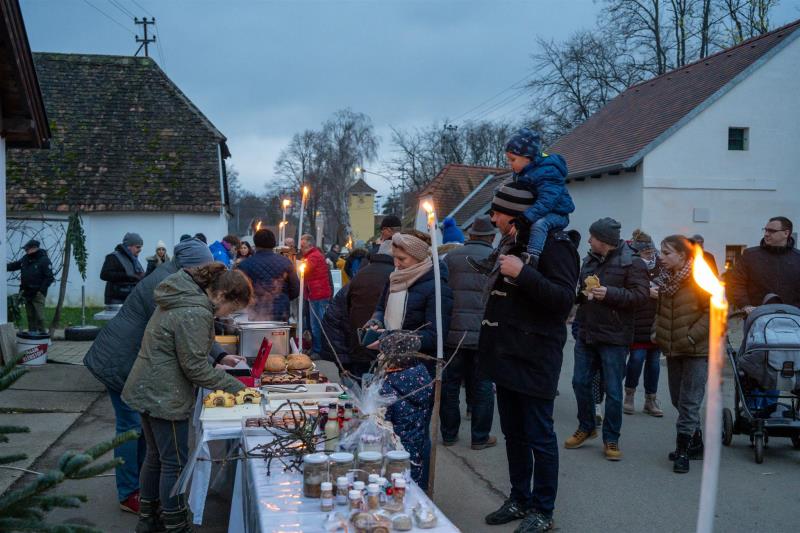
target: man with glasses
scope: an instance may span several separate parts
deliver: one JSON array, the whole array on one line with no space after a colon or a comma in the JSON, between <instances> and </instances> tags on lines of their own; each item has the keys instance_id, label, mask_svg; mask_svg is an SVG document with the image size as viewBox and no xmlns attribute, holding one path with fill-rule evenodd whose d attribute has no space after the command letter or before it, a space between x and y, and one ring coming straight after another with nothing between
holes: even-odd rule
<instances>
[{"instance_id":1,"label":"man with glasses","mask_svg":"<svg viewBox=\"0 0 800 533\"><path fill-rule=\"evenodd\" d=\"M734 267L728 289L728 296L735 306L749 313L762 304L765 296L769 294L775 294L786 304L800 306L800 252L795 247L795 240L792 236L793 223L786 217L779 216L771 218L763 229L763 237L759 246L746 249Z\"/></svg>"}]
</instances>

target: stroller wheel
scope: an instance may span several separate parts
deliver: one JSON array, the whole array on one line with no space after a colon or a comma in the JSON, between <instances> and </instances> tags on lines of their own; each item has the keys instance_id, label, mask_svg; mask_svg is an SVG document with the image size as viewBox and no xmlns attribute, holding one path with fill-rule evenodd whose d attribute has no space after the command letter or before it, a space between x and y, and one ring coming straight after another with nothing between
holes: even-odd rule
<instances>
[{"instance_id":1,"label":"stroller wheel","mask_svg":"<svg viewBox=\"0 0 800 533\"><path fill-rule=\"evenodd\" d=\"M762 434L760 435L756 435L754 441L754 451L755 463L759 464L763 463L764 445L764 435Z\"/></svg>"},{"instance_id":2,"label":"stroller wheel","mask_svg":"<svg viewBox=\"0 0 800 533\"><path fill-rule=\"evenodd\" d=\"M731 411L727 408L723 408L723 420L722 441L723 445L728 446L731 444L733 435L733 419Z\"/></svg>"},{"instance_id":3,"label":"stroller wheel","mask_svg":"<svg viewBox=\"0 0 800 533\"><path fill-rule=\"evenodd\" d=\"M791 437L791 441L794 448L800 450L800 435L796 435Z\"/></svg>"}]
</instances>

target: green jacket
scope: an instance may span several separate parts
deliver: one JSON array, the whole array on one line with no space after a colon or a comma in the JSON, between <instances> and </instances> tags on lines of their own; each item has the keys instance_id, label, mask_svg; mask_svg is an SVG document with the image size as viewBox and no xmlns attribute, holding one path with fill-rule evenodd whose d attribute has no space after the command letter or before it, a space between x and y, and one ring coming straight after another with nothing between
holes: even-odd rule
<instances>
[{"instance_id":1,"label":"green jacket","mask_svg":"<svg viewBox=\"0 0 800 533\"><path fill-rule=\"evenodd\" d=\"M683 283L675 294L671 296L663 294L659 296L657 311L654 325L656 342L666 357L683 356L708 357L709 321L709 296L699 288L690 276Z\"/></svg>"},{"instance_id":2,"label":"green jacket","mask_svg":"<svg viewBox=\"0 0 800 533\"><path fill-rule=\"evenodd\" d=\"M214 337L212 304L205 293L185 271L179 271L165 279L155 290L156 311L149 320L138 356L122 391L122 398L132 408L153 417L168 420L184 420L191 417L196 397L195 386L223 390L234 393L244 388L243 384L223 371L215 369L208 363L208 356Z\"/></svg>"}]
</instances>

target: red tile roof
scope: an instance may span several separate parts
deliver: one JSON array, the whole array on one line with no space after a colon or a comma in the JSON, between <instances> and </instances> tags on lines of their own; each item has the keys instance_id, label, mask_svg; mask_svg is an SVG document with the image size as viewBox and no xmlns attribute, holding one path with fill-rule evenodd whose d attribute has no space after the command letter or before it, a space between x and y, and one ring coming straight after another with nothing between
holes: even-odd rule
<instances>
[{"instance_id":1,"label":"red tile roof","mask_svg":"<svg viewBox=\"0 0 800 533\"><path fill-rule=\"evenodd\" d=\"M509 169L493 167L473 166L458 164L447 164L439 173L417 196L421 198L432 194L437 214L442 219L453 211L466 197L472 191L482 183L487 176L502 173L506 173Z\"/></svg>"},{"instance_id":2,"label":"red tile roof","mask_svg":"<svg viewBox=\"0 0 800 533\"><path fill-rule=\"evenodd\" d=\"M784 42L800 27L800 20L693 63L628 88L582 124L550 146L548 152L561 154L567 161L570 178L630 167L640 163L648 146L651 150L662 134L669 135L668 129L679 125L680 120L691 118L690 114L737 76Z\"/></svg>"}]
</instances>

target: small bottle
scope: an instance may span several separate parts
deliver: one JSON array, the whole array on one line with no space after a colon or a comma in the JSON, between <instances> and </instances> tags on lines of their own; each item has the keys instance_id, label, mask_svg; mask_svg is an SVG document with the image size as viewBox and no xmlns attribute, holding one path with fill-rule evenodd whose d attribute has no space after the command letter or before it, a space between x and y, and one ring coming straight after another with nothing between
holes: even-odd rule
<instances>
[{"instance_id":1,"label":"small bottle","mask_svg":"<svg viewBox=\"0 0 800 533\"><path fill-rule=\"evenodd\" d=\"M351 421L353 417L353 411L351 403L346 403L345 406L343 416L343 428L348 429L350 425Z\"/></svg>"},{"instance_id":2,"label":"small bottle","mask_svg":"<svg viewBox=\"0 0 800 533\"><path fill-rule=\"evenodd\" d=\"M367 484L379 484L379 482L380 476L376 474L369 474Z\"/></svg>"},{"instance_id":3,"label":"small bottle","mask_svg":"<svg viewBox=\"0 0 800 533\"><path fill-rule=\"evenodd\" d=\"M327 422L329 410L328 412L328 406L324 404L318 404L318 427L324 431L324 428Z\"/></svg>"},{"instance_id":4,"label":"small bottle","mask_svg":"<svg viewBox=\"0 0 800 533\"><path fill-rule=\"evenodd\" d=\"M347 477L340 477L337 479L336 496L336 505L347 505L348 501L349 483Z\"/></svg>"},{"instance_id":5,"label":"small bottle","mask_svg":"<svg viewBox=\"0 0 800 533\"><path fill-rule=\"evenodd\" d=\"M324 428L325 438L325 452L332 452L336 450L338 445L339 429L338 419L329 416Z\"/></svg>"},{"instance_id":6,"label":"small bottle","mask_svg":"<svg viewBox=\"0 0 800 533\"><path fill-rule=\"evenodd\" d=\"M386 493L388 486L388 481L385 477L381 477L378 479L378 483L380 490L380 503L383 504L387 502L387 497Z\"/></svg>"},{"instance_id":7,"label":"small bottle","mask_svg":"<svg viewBox=\"0 0 800 533\"><path fill-rule=\"evenodd\" d=\"M321 510L325 512L333 511L334 506L333 497L333 490L332 483L328 482L323 482L321 485Z\"/></svg>"},{"instance_id":8,"label":"small bottle","mask_svg":"<svg viewBox=\"0 0 800 533\"><path fill-rule=\"evenodd\" d=\"M345 412L344 404L340 402L338 405L337 410L337 418L339 425L339 427L340 431L343 427L344 417L344 410Z\"/></svg>"},{"instance_id":9,"label":"small bottle","mask_svg":"<svg viewBox=\"0 0 800 533\"><path fill-rule=\"evenodd\" d=\"M394 479L393 495L394 499L397 504L404 505L404 501L406 490L406 483L405 478L399 477Z\"/></svg>"},{"instance_id":10,"label":"small bottle","mask_svg":"<svg viewBox=\"0 0 800 533\"><path fill-rule=\"evenodd\" d=\"M369 511L379 510L380 506L380 489L377 483L370 483L367 487L367 507Z\"/></svg>"},{"instance_id":11,"label":"small bottle","mask_svg":"<svg viewBox=\"0 0 800 533\"><path fill-rule=\"evenodd\" d=\"M349 492L349 498L350 510L354 512L362 511L362 493L359 491L354 489Z\"/></svg>"},{"instance_id":12,"label":"small bottle","mask_svg":"<svg viewBox=\"0 0 800 533\"><path fill-rule=\"evenodd\" d=\"M362 495L363 496L365 492L365 483L361 481L355 481L353 484L353 490L355 490L359 491Z\"/></svg>"}]
</instances>

